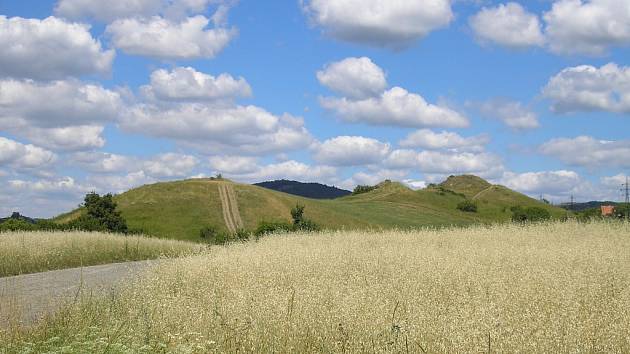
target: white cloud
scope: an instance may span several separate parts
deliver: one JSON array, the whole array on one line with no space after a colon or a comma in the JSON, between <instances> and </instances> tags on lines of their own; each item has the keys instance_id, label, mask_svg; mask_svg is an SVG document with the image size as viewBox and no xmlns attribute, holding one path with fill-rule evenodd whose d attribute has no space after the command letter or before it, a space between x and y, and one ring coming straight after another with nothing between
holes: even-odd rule
<instances>
[{"instance_id":1,"label":"white cloud","mask_svg":"<svg viewBox=\"0 0 630 354\"><path fill-rule=\"evenodd\" d=\"M506 4L499 4L498 6L489 8L485 7L469 20L470 25L479 41L483 43L488 42L495 43L503 46L515 48L521 48L533 46L542 46L545 41L541 28L541 24L537 15L528 12L519 4L514 2L510 2Z\"/></svg>"},{"instance_id":2,"label":"white cloud","mask_svg":"<svg viewBox=\"0 0 630 354\"><path fill-rule=\"evenodd\" d=\"M146 175L144 171L137 171L123 175L92 175L87 178L88 183L92 186L95 186L95 190L102 193L122 193L134 188L140 187L140 186L157 182L156 179Z\"/></svg>"},{"instance_id":3,"label":"white cloud","mask_svg":"<svg viewBox=\"0 0 630 354\"><path fill-rule=\"evenodd\" d=\"M198 165L199 161L196 157L189 155L174 153L165 153L156 156L145 162L142 167L147 175L158 178L170 177L184 177L190 174Z\"/></svg>"},{"instance_id":4,"label":"white cloud","mask_svg":"<svg viewBox=\"0 0 630 354\"><path fill-rule=\"evenodd\" d=\"M36 173L38 169L44 168L55 162L57 156L52 152L30 144L23 144L13 140L2 137L0 137L0 166L7 166L13 170L35 170Z\"/></svg>"},{"instance_id":5,"label":"white cloud","mask_svg":"<svg viewBox=\"0 0 630 354\"><path fill-rule=\"evenodd\" d=\"M553 139L541 145L539 149L541 153L555 157L570 165L592 168L599 167L611 167L626 168L630 167L630 140L609 141L603 140L598 140L589 136L581 136L574 138L561 138Z\"/></svg>"},{"instance_id":6,"label":"white cloud","mask_svg":"<svg viewBox=\"0 0 630 354\"><path fill-rule=\"evenodd\" d=\"M421 95L410 93L401 87L395 87L382 93L380 97L376 97L359 100L331 97L324 97L320 99L321 106L332 112L345 121L378 125L390 125L406 127L467 127L469 123L466 117L449 108L430 104Z\"/></svg>"},{"instance_id":7,"label":"white cloud","mask_svg":"<svg viewBox=\"0 0 630 354\"><path fill-rule=\"evenodd\" d=\"M421 148L435 150L445 149L459 151L467 151L478 152L483 151L485 146L489 143L490 139L488 135L485 134L466 138L456 133L452 132L443 131L439 133L426 129L422 129L414 132L409 135L398 144L402 147L409 148Z\"/></svg>"},{"instance_id":8,"label":"white cloud","mask_svg":"<svg viewBox=\"0 0 630 354\"><path fill-rule=\"evenodd\" d=\"M102 136L104 126L88 125L84 126L73 126L58 128L48 128L24 127L19 129L19 134L36 144L43 147L58 151L72 151L89 150L101 148L105 145L105 140Z\"/></svg>"},{"instance_id":9,"label":"white cloud","mask_svg":"<svg viewBox=\"0 0 630 354\"><path fill-rule=\"evenodd\" d=\"M105 1L99 0L60 0L55 7L54 11L56 15L73 19L90 19L108 23L120 18L145 17L162 14L169 18L179 18L184 17L189 14L196 14L204 12L210 5L217 4L221 4L215 15L217 22L221 22L221 18L225 17L225 13L229 7L225 3L229 1L213 0L109 0Z\"/></svg>"},{"instance_id":10,"label":"white cloud","mask_svg":"<svg viewBox=\"0 0 630 354\"><path fill-rule=\"evenodd\" d=\"M183 145L190 146L211 154L231 152L256 155L293 150L308 147L313 139L304 126L304 120L287 115L276 116L259 107L251 106L217 107L197 104L184 104L176 107L163 109L152 105L139 105L131 108L121 121L121 127L126 130L158 137L173 139Z\"/></svg>"},{"instance_id":11,"label":"white cloud","mask_svg":"<svg viewBox=\"0 0 630 354\"><path fill-rule=\"evenodd\" d=\"M608 188L613 190L621 188L626 182L628 180L628 176L624 174L621 173L614 176L609 176L603 177L600 179L602 184Z\"/></svg>"},{"instance_id":12,"label":"white cloud","mask_svg":"<svg viewBox=\"0 0 630 354\"><path fill-rule=\"evenodd\" d=\"M243 156L214 156L210 158L210 167L220 173L235 175L239 175L248 174L255 172L259 169L256 158Z\"/></svg>"},{"instance_id":13,"label":"white cloud","mask_svg":"<svg viewBox=\"0 0 630 354\"><path fill-rule=\"evenodd\" d=\"M630 67L620 67L612 62L599 68L587 65L567 68L552 78L543 90L543 95L552 101L552 110L559 113L567 113L585 111L603 111L619 113L630 113Z\"/></svg>"},{"instance_id":14,"label":"white cloud","mask_svg":"<svg viewBox=\"0 0 630 354\"><path fill-rule=\"evenodd\" d=\"M392 151L384 163L385 166L392 169L416 169L425 174L462 174L466 173L473 174L484 177L493 177L503 172L503 166L501 158L494 154L485 152L481 153L461 152L429 151L422 151L418 152L411 150L402 149Z\"/></svg>"},{"instance_id":15,"label":"white cloud","mask_svg":"<svg viewBox=\"0 0 630 354\"><path fill-rule=\"evenodd\" d=\"M381 162L387 155L390 149L390 145L377 140L358 136L340 136L325 141L314 148L314 158L319 162L327 165L342 166L356 166L373 164Z\"/></svg>"},{"instance_id":16,"label":"white cloud","mask_svg":"<svg viewBox=\"0 0 630 354\"><path fill-rule=\"evenodd\" d=\"M54 12L56 15L72 19L94 19L103 22L110 22L119 18L123 18L141 16L149 16L157 14L163 6L163 0L110 0L106 1L98 0L60 0L55 7Z\"/></svg>"},{"instance_id":17,"label":"white cloud","mask_svg":"<svg viewBox=\"0 0 630 354\"><path fill-rule=\"evenodd\" d=\"M251 88L245 79L241 78L236 79L228 74L222 74L217 77L199 72L190 67L179 67L169 71L162 69L154 71L151 75L151 81L150 85L141 87L143 92L148 98L153 98L166 101L207 101L230 100L240 97L249 97L252 93Z\"/></svg>"},{"instance_id":18,"label":"white cloud","mask_svg":"<svg viewBox=\"0 0 630 354\"><path fill-rule=\"evenodd\" d=\"M288 179L309 182L317 181L318 182L327 182L335 180L337 172L336 168L329 166L311 166L294 160L290 160L279 163L264 165L257 165L253 169L251 165L246 167L253 170L248 172L242 171L227 172L223 175L239 181L248 182L257 182L269 180L284 179Z\"/></svg>"},{"instance_id":19,"label":"white cloud","mask_svg":"<svg viewBox=\"0 0 630 354\"><path fill-rule=\"evenodd\" d=\"M28 78L41 80L62 79L72 76L78 76L97 73L104 74L110 71L115 54L114 50L103 50L100 42L92 37L89 31L90 27L84 24L70 23L54 17L49 17L43 20L35 19L26 19L18 17L9 18L0 15L0 72L0 76L16 78Z\"/></svg>"},{"instance_id":20,"label":"white cloud","mask_svg":"<svg viewBox=\"0 0 630 354\"><path fill-rule=\"evenodd\" d=\"M22 81L10 80L2 80L0 84L0 129L15 129L33 126L53 128L112 121L117 117L122 106L122 101L119 93L108 90L100 86L91 84L85 84L75 80L57 81L42 83L26 80Z\"/></svg>"},{"instance_id":21,"label":"white cloud","mask_svg":"<svg viewBox=\"0 0 630 354\"><path fill-rule=\"evenodd\" d=\"M580 177L575 171L560 170L556 171L531 172L523 173L506 172L499 182L507 187L529 195L545 194L560 195L568 195L584 181Z\"/></svg>"},{"instance_id":22,"label":"white cloud","mask_svg":"<svg viewBox=\"0 0 630 354\"><path fill-rule=\"evenodd\" d=\"M402 1L380 0L306 0L303 7L312 22L322 27L324 32L334 38L350 42L397 49L406 47L435 30L447 26L454 18L451 8L451 0Z\"/></svg>"},{"instance_id":23,"label":"white cloud","mask_svg":"<svg viewBox=\"0 0 630 354\"><path fill-rule=\"evenodd\" d=\"M406 179L402 181L405 185L414 190L418 190L423 189L427 187L427 183L426 181L410 179Z\"/></svg>"},{"instance_id":24,"label":"white cloud","mask_svg":"<svg viewBox=\"0 0 630 354\"><path fill-rule=\"evenodd\" d=\"M367 57L359 58L347 58L341 61L332 63L328 65L322 70L317 73L317 78L321 84L340 94L353 99L362 99L377 96L384 92L387 87L386 77L384 71Z\"/></svg>"},{"instance_id":25,"label":"white cloud","mask_svg":"<svg viewBox=\"0 0 630 354\"><path fill-rule=\"evenodd\" d=\"M149 18L128 18L115 21L107 27L106 32L111 38L114 45L128 54L152 57L163 59L190 59L213 58L224 49L227 45L237 34L237 30L219 27L215 28L208 28L211 19L198 15L179 22L156 16Z\"/></svg>"},{"instance_id":26,"label":"white cloud","mask_svg":"<svg viewBox=\"0 0 630 354\"><path fill-rule=\"evenodd\" d=\"M503 99L494 99L481 103L477 105L482 114L490 118L499 120L512 129L517 130L535 129L540 127L537 115L522 105L520 102Z\"/></svg>"},{"instance_id":27,"label":"white cloud","mask_svg":"<svg viewBox=\"0 0 630 354\"><path fill-rule=\"evenodd\" d=\"M559 0L554 3L551 10L544 14L546 25L546 34L553 52L567 54L577 54L600 55L605 53L610 46L625 45L630 44L630 13L627 2L623 0Z\"/></svg>"}]
</instances>

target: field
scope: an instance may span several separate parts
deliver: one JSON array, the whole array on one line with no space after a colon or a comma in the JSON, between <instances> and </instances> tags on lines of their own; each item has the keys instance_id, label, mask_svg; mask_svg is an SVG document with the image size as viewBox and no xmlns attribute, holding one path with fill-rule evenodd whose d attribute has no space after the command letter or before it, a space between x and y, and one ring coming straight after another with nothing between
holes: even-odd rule
<instances>
[{"instance_id":1,"label":"field","mask_svg":"<svg viewBox=\"0 0 630 354\"><path fill-rule=\"evenodd\" d=\"M247 243L211 248L206 254L188 257L157 267L142 280L118 294L102 299L85 297L81 304L71 307L31 329L12 328L0 333L0 351L13 352L234 352L409 352L424 353L449 352L630 352L630 225L620 223L581 223L567 222L524 226L506 224L436 230L371 232L363 231L276 235Z\"/></svg>"},{"instance_id":2,"label":"field","mask_svg":"<svg viewBox=\"0 0 630 354\"><path fill-rule=\"evenodd\" d=\"M223 217L219 186L228 185L234 192L237 207L245 229L250 231L256 229L260 221L291 221L290 209L297 204L305 205L305 216L326 229L373 229L414 228L430 226L445 226L503 222L510 220L512 214L509 208L513 206L538 206L546 209L557 218L566 215L566 211L539 202L524 195L500 186L493 186L476 176L460 176L451 178L444 184L449 191L435 187L414 191L401 184L393 182L383 184L380 188L369 193L330 200L317 200L299 197L251 185L206 179L197 179L153 184L134 189L115 197L123 216L131 228L144 230L148 234L166 238L200 241L199 232L204 227L213 226L223 231L228 231ZM479 205L479 213L466 213L457 209L457 204L467 198L472 199ZM80 215L81 209L56 218L61 223Z\"/></svg>"},{"instance_id":3,"label":"field","mask_svg":"<svg viewBox=\"0 0 630 354\"><path fill-rule=\"evenodd\" d=\"M179 241L167 240L137 236L123 236L110 234L75 232L10 232L0 234L0 277L68 268L117 262L142 260L185 255L200 252L205 248L201 245Z\"/></svg>"}]
</instances>

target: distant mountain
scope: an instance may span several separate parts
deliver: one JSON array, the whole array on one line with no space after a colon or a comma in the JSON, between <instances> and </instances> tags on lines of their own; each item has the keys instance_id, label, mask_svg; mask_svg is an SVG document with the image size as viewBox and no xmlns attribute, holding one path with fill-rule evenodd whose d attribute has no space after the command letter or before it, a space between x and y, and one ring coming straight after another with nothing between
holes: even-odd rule
<instances>
[{"instance_id":1,"label":"distant mountain","mask_svg":"<svg viewBox=\"0 0 630 354\"><path fill-rule=\"evenodd\" d=\"M277 180L273 181L268 181L254 184L257 186L289 194L315 199L334 199L352 194L352 192L334 187L325 185L318 183L305 183L288 180Z\"/></svg>"},{"instance_id":2,"label":"distant mountain","mask_svg":"<svg viewBox=\"0 0 630 354\"><path fill-rule=\"evenodd\" d=\"M589 201L591 202L577 203L573 203L573 206L569 203L564 203L558 206L564 209L574 211L583 211L588 209L599 208L605 205L610 205L615 206L620 203L609 201Z\"/></svg>"},{"instance_id":3,"label":"distant mountain","mask_svg":"<svg viewBox=\"0 0 630 354\"><path fill-rule=\"evenodd\" d=\"M2 223L9 220L19 220L24 221L31 224L34 224L38 221L34 219L24 216L17 212L14 212L10 217L4 218L0 218L0 223Z\"/></svg>"}]
</instances>

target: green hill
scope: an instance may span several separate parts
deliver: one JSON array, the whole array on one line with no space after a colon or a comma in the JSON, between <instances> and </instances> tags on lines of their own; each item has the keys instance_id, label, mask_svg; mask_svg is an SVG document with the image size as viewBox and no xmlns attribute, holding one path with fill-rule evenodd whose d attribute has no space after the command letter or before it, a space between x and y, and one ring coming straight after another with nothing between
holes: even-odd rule
<instances>
[{"instance_id":1,"label":"green hill","mask_svg":"<svg viewBox=\"0 0 630 354\"><path fill-rule=\"evenodd\" d=\"M199 240L199 229L211 225L227 232L234 225L247 230L254 230L261 221L291 221L290 210L298 203L305 206L305 216L325 228L335 229L376 228L414 228L428 226L465 225L476 223L490 223L510 220L511 216L510 207L515 205L530 206L540 206L547 209L555 216L565 215L566 211L542 203L501 186L493 186L476 176L460 176L451 178L439 185L435 185L419 191L414 191L399 183L386 181L370 192L331 200L315 200L287 194L252 185L239 184L224 180L196 179L182 181L158 183L137 188L116 196L115 199L130 228L141 229L152 235L169 238ZM478 204L478 213L467 213L456 209L457 204L466 199L474 199ZM83 212L79 209L55 218L59 222L68 222Z\"/></svg>"}]
</instances>

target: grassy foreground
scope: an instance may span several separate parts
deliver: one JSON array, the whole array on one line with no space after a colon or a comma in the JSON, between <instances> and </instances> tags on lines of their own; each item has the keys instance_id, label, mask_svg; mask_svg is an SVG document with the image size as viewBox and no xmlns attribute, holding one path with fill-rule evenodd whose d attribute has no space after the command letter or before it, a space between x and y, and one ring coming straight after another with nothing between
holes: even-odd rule
<instances>
[{"instance_id":1,"label":"grassy foreground","mask_svg":"<svg viewBox=\"0 0 630 354\"><path fill-rule=\"evenodd\" d=\"M52 270L117 262L142 260L158 258L162 256L176 256L201 252L205 246L193 243L136 236L128 236L100 233L72 232L9 232L0 234L0 277Z\"/></svg>"},{"instance_id":2,"label":"grassy foreground","mask_svg":"<svg viewBox=\"0 0 630 354\"><path fill-rule=\"evenodd\" d=\"M145 279L115 296L100 300L88 299L29 330L16 329L0 332L0 351L13 352L264 352L548 352L630 352L630 226L619 223L580 224L569 222L529 226L506 225L435 231L395 232L338 232L313 235L277 235L254 242L214 248L205 255L184 258L159 267Z\"/></svg>"}]
</instances>

